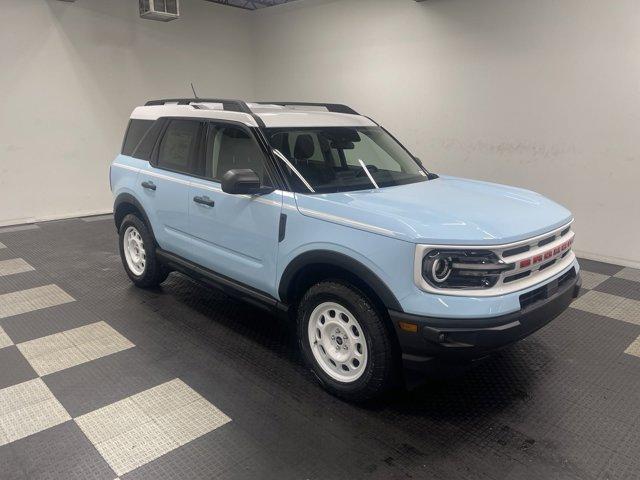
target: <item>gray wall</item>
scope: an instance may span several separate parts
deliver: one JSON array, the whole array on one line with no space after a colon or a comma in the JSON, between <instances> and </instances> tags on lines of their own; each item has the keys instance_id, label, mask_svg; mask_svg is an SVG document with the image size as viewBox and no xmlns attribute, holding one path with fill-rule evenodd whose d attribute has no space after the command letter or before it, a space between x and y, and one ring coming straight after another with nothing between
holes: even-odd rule
<instances>
[{"instance_id":1,"label":"gray wall","mask_svg":"<svg viewBox=\"0 0 640 480\"><path fill-rule=\"evenodd\" d=\"M133 0L80 0L70 3L53 0L3 0L0 34L0 225L107 211L111 209L112 199L108 183L108 166L120 149L124 130L132 109L151 97L191 96L189 82L194 80L201 94L244 97L252 95L250 27L243 11L196 0L182 0L182 19L166 23L138 19L137 2Z\"/></svg>"},{"instance_id":2,"label":"gray wall","mask_svg":"<svg viewBox=\"0 0 640 480\"><path fill-rule=\"evenodd\" d=\"M79 0L72 4L53 0L3 0L0 41L0 225L110 210L112 199L106 182L108 165L118 151L130 109L151 97L188 95L191 79L199 86L199 94L245 98L342 101L373 117L397 134L434 171L516 185L539 191L568 206L576 214L577 249L586 256L640 266L640 135L638 131L640 109L640 3L636 0L597 1L587 0L430 0L420 3L409 0L305 0L256 12L247 12L198 0L183 0L183 18L166 24L138 19L135 0Z\"/></svg>"},{"instance_id":3,"label":"gray wall","mask_svg":"<svg viewBox=\"0 0 640 480\"><path fill-rule=\"evenodd\" d=\"M595 1L589 0L429 0L422 3L406 0L308 0L259 12L253 19L256 69L261 73L254 90L258 98L342 101L375 118L398 135L433 171L521 186L536 190L569 207L576 215L577 249L587 256L640 266L640 2L636 0Z\"/></svg>"}]
</instances>

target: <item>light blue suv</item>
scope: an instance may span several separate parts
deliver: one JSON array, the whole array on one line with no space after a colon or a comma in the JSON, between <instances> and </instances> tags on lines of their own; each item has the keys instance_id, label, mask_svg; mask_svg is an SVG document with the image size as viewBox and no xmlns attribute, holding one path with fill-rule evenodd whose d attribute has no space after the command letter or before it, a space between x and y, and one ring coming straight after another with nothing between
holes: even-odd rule
<instances>
[{"instance_id":1,"label":"light blue suv","mask_svg":"<svg viewBox=\"0 0 640 480\"><path fill-rule=\"evenodd\" d=\"M328 391L349 400L364 400L377 395L400 379L412 384L434 365L473 360L535 332L567 308L580 290L579 266L573 251L572 215L565 208L529 190L432 174L389 133L372 120L343 105L284 102L252 103L215 99L172 99L151 101L133 111L121 152L111 166L110 179L123 266L133 282L140 287L156 287L175 269L234 296L297 321L300 346L311 369Z\"/></svg>"}]
</instances>

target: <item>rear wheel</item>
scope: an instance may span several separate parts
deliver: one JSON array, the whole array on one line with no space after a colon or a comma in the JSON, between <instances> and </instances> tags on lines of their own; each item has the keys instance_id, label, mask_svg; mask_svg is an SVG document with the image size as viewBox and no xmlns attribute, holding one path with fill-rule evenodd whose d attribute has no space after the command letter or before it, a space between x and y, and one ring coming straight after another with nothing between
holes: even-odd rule
<instances>
[{"instance_id":1,"label":"rear wheel","mask_svg":"<svg viewBox=\"0 0 640 480\"><path fill-rule=\"evenodd\" d=\"M393 373L393 359L391 342L383 319L368 298L355 287L339 281L329 281L314 285L303 297L298 310L298 333L302 351L308 364L326 389L336 395L350 401L363 401L379 395L391 384Z\"/></svg>"},{"instance_id":2,"label":"rear wheel","mask_svg":"<svg viewBox=\"0 0 640 480\"><path fill-rule=\"evenodd\" d=\"M125 270L129 277L136 286L143 288L155 287L162 283L170 273L168 269L159 263L155 254L155 242L144 222L134 214L129 214L123 219L119 229L119 244L121 257Z\"/></svg>"}]
</instances>

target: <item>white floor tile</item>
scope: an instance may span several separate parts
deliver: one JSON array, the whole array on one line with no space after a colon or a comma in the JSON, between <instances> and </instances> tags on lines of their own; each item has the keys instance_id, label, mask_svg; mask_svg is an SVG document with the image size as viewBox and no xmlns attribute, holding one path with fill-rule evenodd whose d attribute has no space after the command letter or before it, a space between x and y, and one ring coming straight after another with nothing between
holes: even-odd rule
<instances>
[{"instance_id":1,"label":"white floor tile","mask_svg":"<svg viewBox=\"0 0 640 480\"><path fill-rule=\"evenodd\" d=\"M90 441L94 444L98 444L148 423L152 422L151 418L144 413L141 408L134 403L129 397L125 399L74 419Z\"/></svg>"},{"instance_id":2,"label":"white floor tile","mask_svg":"<svg viewBox=\"0 0 640 480\"><path fill-rule=\"evenodd\" d=\"M75 420L88 438L118 475L123 475L231 421L230 418L179 379L178 378L84 415Z\"/></svg>"},{"instance_id":3,"label":"white floor tile","mask_svg":"<svg viewBox=\"0 0 640 480\"><path fill-rule=\"evenodd\" d=\"M13 345L13 342L3 329L4 328L0 327L0 349Z\"/></svg>"},{"instance_id":4,"label":"white floor tile","mask_svg":"<svg viewBox=\"0 0 640 480\"><path fill-rule=\"evenodd\" d=\"M590 272L585 270L581 270L580 274L583 282L582 284L582 288L590 290L595 288L610 277L609 275L599 274L600 273Z\"/></svg>"},{"instance_id":5,"label":"white floor tile","mask_svg":"<svg viewBox=\"0 0 640 480\"><path fill-rule=\"evenodd\" d=\"M76 346L31 358L25 357L39 376L44 376L76 366L91 360L81 352Z\"/></svg>"},{"instance_id":6,"label":"white floor tile","mask_svg":"<svg viewBox=\"0 0 640 480\"><path fill-rule=\"evenodd\" d=\"M640 325L640 301L630 299L602 292L591 290L586 293L574 301L570 307L634 324Z\"/></svg>"},{"instance_id":7,"label":"white floor tile","mask_svg":"<svg viewBox=\"0 0 640 480\"><path fill-rule=\"evenodd\" d=\"M38 378L32 380L8 387L0 390L0 416L2 416L26 406L32 405L43 402L52 398L52 394L42 379Z\"/></svg>"},{"instance_id":8,"label":"white floor tile","mask_svg":"<svg viewBox=\"0 0 640 480\"><path fill-rule=\"evenodd\" d=\"M40 378L1 390L0 391L0 431L3 432L1 441L9 443L39 432L70 420L71 418L68 413Z\"/></svg>"},{"instance_id":9,"label":"white floor tile","mask_svg":"<svg viewBox=\"0 0 640 480\"><path fill-rule=\"evenodd\" d=\"M184 445L214 430L231 421L231 419L216 407L204 399L201 399L184 406L166 415L160 417L155 421L167 435L168 437L179 445Z\"/></svg>"},{"instance_id":10,"label":"white floor tile","mask_svg":"<svg viewBox=\"0 0 640 480\"><path fill-rule=\"evenodd\" d=\"M134 347L135 345L123 336L116 334L118 335L108 336L89 341L78 345L78 349L91 360L96 359Z\"/></svg>"},{"instance_id":11,"label":"white floor tile","mask_svg":"<svg viewBox=\"0 0 640 480\"><path fill-rule=\"evenodd\" d=\"M621 278L633 281L640 282L640 269L636 269L627 267L615 274L615 277Z\"/></svg>"},{"instance_id":12,"label":"white floor tile","mask_svg":"<svg viewBox=\"0 0 640 480\"><path fill-rule=\"evenodd\" d=\"M169 439L155 423L147 423L141 426L123 433L104 442L95 445L97 450L116 473L119 477L179 447L176 443Z\"/></svg>"},{"instance_id":13,"label":"white floor tile","mask_svg":"<svg viewBox=\"0 0 640 480\"><path fill-rule=\"evenodd\" d=\"M18 344L17 347L26 359L34 358L52 353L73 347L73 343L62 333L58 333Z\"/></svg>"},{"instance_id":14,"label":"white floor tile","mask_svg":"<svg viewBox=\"0 0 640 480\"><path fill-rule=\"evenodd\" d=\"M0 318L4 318L66 303L75 301L71 296L55 285L44 286L0 295Z\"/></svg>"},{"instance_id":15,"label":"white floor tile","mask_svg":"<svg viewBox=\"0 0 640 480\"><path fill-rule=\"evenodd\" d=\"M67 412L57 399L53 399L34 405L29 406L0 417L0 427L4 432L7 438L7 444L71 420L71 418Z\"/></svg>"},{"instance_id":16,"label":"white floor tile","mask_svg":"<svg viewBox=\"0 0 640 480\"><path fill-rule=\"evenodd\" d=\"M625 351L626 354L633 355L639 357L640 357L640 337L638 337Z\"/></svg>"},{"instance_id":17,"label":"white floor tile","mask_svg":"<svg viewBox=\"0 0 640 480\"><path fill-rule=\"evenodd\" d=\"M154 420L192 402L202 399L200 395L179 379L175 379L135 395L130 398L148 415Z\"/></svg>"},{"instance_id":18,"label":"white floor tile","mask_svg":"<svg viewBox=\"0 0 640 480\"><path fill-rule=\"evenodd\" d=\"M18 344L17 347L34 369L41 376L46 375L78 365L134 347L136 346L103 321L41 338Z\"/></svg>"},{"instance_id":19,"label":"white floor tile","mask_svg":"<svg viewBox=\"0 0 640 480\"><path fill-rule=\"evenodd\" d=\"M34 269L31 265L21 258L12 259L0 261L0 277L6 276L19 273L23 273L29 271L33 271Z\"/></svg>"},{"instance_id":20,"label":"white floor tile","mask_svg":"<svg viewBox=\"0 0 640 480\"><path fill-rule=\"evenodd\" d=\"M100 338L111 335L118 335L118 332L116 331L105 322L101 321L73 329L63 332L68 339L74 344L77 345Z\"/></svg>"}]
</instances>

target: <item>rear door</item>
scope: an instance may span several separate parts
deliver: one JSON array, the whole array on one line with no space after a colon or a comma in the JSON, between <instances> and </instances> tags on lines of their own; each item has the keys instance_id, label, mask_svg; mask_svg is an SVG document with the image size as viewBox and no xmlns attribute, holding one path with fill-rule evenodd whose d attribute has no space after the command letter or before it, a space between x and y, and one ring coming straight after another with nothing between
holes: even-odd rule
<instances>
[{"instance_id":1,"label":"rear door","mask_svg":"<svg viewBox=\"0 0 640 480\"><path fill-rule=\"evenodd\" d=\"M204 123L198 120L188 119L166 119L164 129L153 151L152 160L146 169L140 172L139 179L143 204L152 222L155 236L161 248L184 257L188 257L190 250L188 227L189 190L191 175L200 173L201 155L199 148L204 129Z\"/></svg>"},{"instance_id":2,"label":"rear door","mask_svg":"<svg viewBox=\"0 0 640 480\"><path fill-rule=\"evenodd\" d=\"M276 296L275 280L279 225L282 206L282 191L278 190L266 195L233 195L222 192L220 179L229 169L252 168L261 179L263 185L272 185L272 178L263 152L250 129L240 124L221 122L211 122L208 126L205 145L204 174L200 179L192 179L189 197L189 230L193 243L193 258L195 262L225 276L270 294Z\"/></svg>"}]
</instances>

